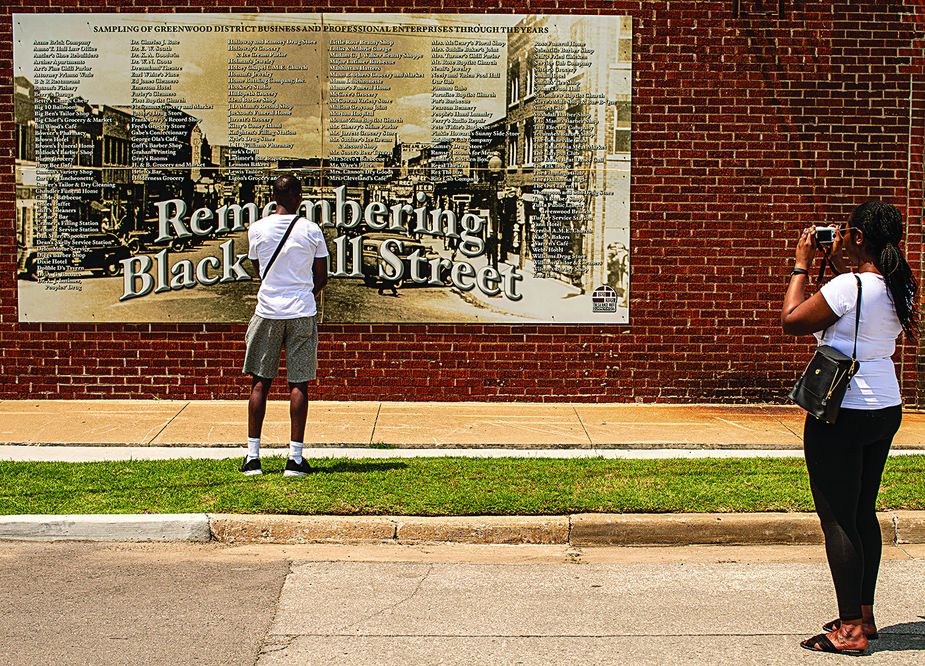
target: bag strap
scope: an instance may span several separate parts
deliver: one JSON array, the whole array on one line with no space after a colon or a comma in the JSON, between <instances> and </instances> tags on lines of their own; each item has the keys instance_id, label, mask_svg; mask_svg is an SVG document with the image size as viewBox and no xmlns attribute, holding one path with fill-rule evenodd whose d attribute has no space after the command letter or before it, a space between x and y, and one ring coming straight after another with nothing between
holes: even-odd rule
<instances>
[{"instance_id":1,"label":"bag strap","mask_svg":"<svg viewBox=\"0 0 925 666\"><path fill-rule=\"evenodd\" d=\"M856 313L854 347L852 355L852 361L856 363L857 353L857 343L862 297L862 285L861 280L858 274L854 274L857 284L857 292Z\"/></svg>"},{"instance_id":2,"label":"bag strap","mask_svg":"<svg viewBox=\"0 0 925 666\"><path fill-rule=\"evenodd\" d=\"M285 243L292 231L296 222L300 217L298 213L293 217L279 244L263 272L261 279L264 279L281 251Z\"/></svg>"}]
</instances>

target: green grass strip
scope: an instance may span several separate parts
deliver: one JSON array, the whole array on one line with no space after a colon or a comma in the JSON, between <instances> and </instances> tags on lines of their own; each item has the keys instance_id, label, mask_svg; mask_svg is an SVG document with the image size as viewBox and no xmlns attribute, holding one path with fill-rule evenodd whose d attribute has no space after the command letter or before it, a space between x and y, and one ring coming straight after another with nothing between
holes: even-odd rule
<instances>
[{"instance_id":1,"label":"green grass strip","mask_svg":"<svg viewBox=\"0 0 925 666\"><path fill-rule=\"evenodd\" d=\"M770 459L625 460L580 459L576 460L439 458L435 459L329 459L312 462L319 472L298 480L282 478L283 458L264 458L264 477L245 477L238 472L239 460L189 460L71 463L0 462L0 514L125 513L169 513L196 512L368 515L385 514L426 515L535 515L586 512L730 512L813 511L805 464L800 458ZM889 459L879 499L879 509L925 509L925 456L904 456Z\"/></svg>"}]
</instances>

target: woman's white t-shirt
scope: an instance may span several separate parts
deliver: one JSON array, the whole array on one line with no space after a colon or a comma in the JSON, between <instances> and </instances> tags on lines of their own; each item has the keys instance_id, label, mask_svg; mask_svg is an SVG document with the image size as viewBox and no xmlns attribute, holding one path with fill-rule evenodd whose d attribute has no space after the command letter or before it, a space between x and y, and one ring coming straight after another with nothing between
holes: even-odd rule
<instances>
[{"instance_id":1,"label":"woman's white t-shirt","mask_svg":"<svg viewBox=\"0 0 925 666\"><path fill-rule=\"evenodd\" d=\"M902 329L883 277L875 272L847 273L837 276L823 286L820 290L831 310L841 318L826 330L814 333L819 345L828 345L851 357L854 345L857 287L856 274L860 277L862 284L861 313L857 341L857 357L860 363L859 369L851 381L841 406L845 408L870 410L896 406L902 403L899 386L892 358L895 348L895 342Z\"/></svg>"},{"instance_id":2,"label":"woman's white t-shirt","mask_svg":"<svg viewBox=\"0 0 925 666\"><path fill-rule=\"evenodd\" d=\"M317 310L313 290L314 284L312 268L315 259L329 256L322 230L316 223L301 218L296 222L288 239L268 272L265 270L292 220L292 215L272 214L255 222L248 228L249 258L258 260L264 276L259 289L255 314L266 319L289 319L314 316Z\"/></svg>"}]
</instances>

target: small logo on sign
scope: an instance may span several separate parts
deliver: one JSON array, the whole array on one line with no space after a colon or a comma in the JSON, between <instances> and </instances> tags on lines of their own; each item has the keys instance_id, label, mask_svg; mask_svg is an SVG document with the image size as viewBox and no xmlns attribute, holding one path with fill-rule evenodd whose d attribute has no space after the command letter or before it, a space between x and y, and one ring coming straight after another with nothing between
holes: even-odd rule
<instances>
[{"instance_id":1,"label":"small logo on sign","mask_svg":"<svg viewBox=\"0 0 925 666\"><path fill-rule=\"evenodd\" d=\"M592 292L593 312L610 313L615 313L617 310L617 295L614 289L608 286L600 286Z\"/></svg>"}]
</instances>

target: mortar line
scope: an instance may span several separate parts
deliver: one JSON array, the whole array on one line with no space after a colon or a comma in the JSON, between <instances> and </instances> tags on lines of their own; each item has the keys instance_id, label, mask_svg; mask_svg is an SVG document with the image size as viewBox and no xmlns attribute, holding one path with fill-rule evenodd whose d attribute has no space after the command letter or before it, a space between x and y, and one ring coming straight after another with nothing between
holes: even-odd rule
<instances>
[{"instance_id":1,"label":"mortar line","mask_svg":"<svg viewBox=\"0 0 925 666\"><path fill-rule=\"evenodd\" d=\"M158 433L153 436L146 444L149 445L160 436L183 411L187 408L191 401L186 401L182 408L172 417L169 420L161 429Z\"/></svg>"}]
</instances>

